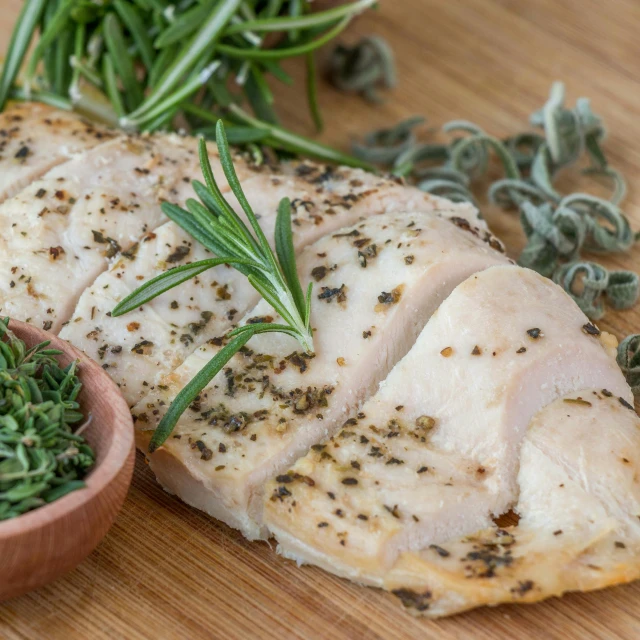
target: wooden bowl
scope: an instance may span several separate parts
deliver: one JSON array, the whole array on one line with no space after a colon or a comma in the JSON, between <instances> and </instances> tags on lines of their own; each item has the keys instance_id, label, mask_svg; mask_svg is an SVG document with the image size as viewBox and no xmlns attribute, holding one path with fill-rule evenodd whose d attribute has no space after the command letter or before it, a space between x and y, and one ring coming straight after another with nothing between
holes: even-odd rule
<instances>
[{"instance_id":1,"label":"wooden bowl","mask_svg":"<svg viewBox=\"0 0 640 640\"><path fill-rule=\"evenodd\" d=\"M96 453L96 464L85 480L88 487L73 492L54 502L12 519L0 522L0 601L29 591L52 581L75 567L94 549L110 528L123 503L131 481L134 462L134 442L132 418L128 407L117 387L101 367L64 340L28 324L11 320L9 328L29 346L47 340L51 340L51 347L65 352L59 358L63 366L76 359L80 361L79 374L83 387L79 399L83 412L92 415L92 421L83 434Z\"/></svg>"}]
</instances>

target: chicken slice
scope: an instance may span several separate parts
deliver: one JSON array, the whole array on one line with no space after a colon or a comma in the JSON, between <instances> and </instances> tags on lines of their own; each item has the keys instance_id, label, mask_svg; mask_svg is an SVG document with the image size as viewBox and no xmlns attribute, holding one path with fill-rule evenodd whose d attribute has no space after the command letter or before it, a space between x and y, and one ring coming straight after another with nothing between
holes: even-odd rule
<instances>
[{"instance_id":1,"label":"chicken slice","mask_svg":"<svg viewBox=\"0 0 640 640\"><path fill-rule=\"evenodd\" d=\"M438 617L482 605L506 602L533 602L572 590L588 591L640 578L640 491L638 479L640 440L640 420L629 406L607 390L593 389L571 394L550 404L535 415L522 443L518 481L520 493L516 509L520 516L518 525L503 528L493 527L459 539L454 538L416 553L404 553L385 581L385 587L391 590L415 613Z\"/></svg>"},{"instance_id":2,"label":"chicken slice","mask_svg":"<svg viewBox=\"0 0 640 640\"><path fill-rule=\"evenodd\" d=\"M191 504L240 529L249 539L264 535L261 520L263 486L266 480L289 465L312 445L333 432L376 386L398 359L409 349L428 317L455 286L473 272L509 261L474 235L431 213L382 214L319 240L302 253L297 264L304 286L310 279L316 280L312 318L316 355L312 358L298 352L296 340L281 334L256 335L211 383L180 420L171 438L149 460L162 486ZM176 371L162 379L156 390L135 407L139 446L144 449L169 401L219 349L221 337L195 351ZM275 314L263 300L242 321L275 321Z\"/></svg>"},{"instance_id":3,"label":"chicken slice","mask_svg":"<svg viewBox=\"0 0 640 640\"><path fill-rule=\"evenodd\" d=\"M120 251L127 252L143 235L166 220L159 206L163 200L182 202L192 194L190 180L200 174L195 140L171 135L154 137L122 137L103 144L54 169L10 200L0 205L0 232L7 245L0 258L0 312L56 332L71 315L79 296L109 264L109 260Z\"/></svg>"},{"instance_id":4,"label":"chicken slice","mask_svg":"<svg viewBox=\"0 0 640 640\"><path fill-rule=\"evenodd\" d=\"M160 377L175 369L191 353L210 338L221 335L259 300L259 296L244 276L226 266L216 267L132 312L120 317L112 317L110 312L118 302L147 280L172 267L213 256L172 222L168 222L141 243L135 256L122 258L96 280L82 295L69 324L63 328L60 335L82 349L91 357L102 364L119 386L131 406L140 400ZM284 164L278 171L271 167L247 178L243 183L243 188L268 238L273 238L277 209L281 199L288 196L292 203L292 224L295 248L299 250L323 235L373 215L401 210L420 212L434 212L453 219L458 224L497 249L501 249L499 242L489 234L483 221L477 220L477 211L469 205L458 205L366 172L344 168L336 172L325 172L320 182L310 163ZM371 249L364 249L363 260Z\"/></svg>"},{"instance_id":5,"label":"chicken slice","mask_svg":"<svg viewBox=\"0 0 640 640\"><path fill-rule=\"evenodd\" d=\"M76 114L58 110L40 103L14 103L0 114L0 203L14 195L55 166L73 158L79 154L112 138L115 133L85 120Z\"/></svg>"},{"instance_id":6,"label":"chicken slice","mask_svg":"<svg viewBox=\"0 0 640 640\"><path fill-rule=\"evenodd\" d=\"M504 512L517 499L517 477L520 442L533 415L552 400L569 392L600 383L628 399L629 389L615 361L595 334L596 329L560 287L532 271L512 266L496 266L473 276L457 287L432 317L409 353L397 364L372 398L345 422L339 434L315 446L288 471L271 481L265 493L265 524L277 538L282 553L301 562L310 562L349 578L379 585L399 554L488 527L492 516Z\"/></svg>"}]
</instances>

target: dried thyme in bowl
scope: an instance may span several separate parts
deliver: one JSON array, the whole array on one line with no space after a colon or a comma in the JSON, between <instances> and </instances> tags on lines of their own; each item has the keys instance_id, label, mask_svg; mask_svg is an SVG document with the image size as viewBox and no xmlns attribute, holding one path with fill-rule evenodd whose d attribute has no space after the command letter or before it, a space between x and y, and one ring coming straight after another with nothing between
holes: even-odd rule
<instances>
[{"instance_id":1,"label":"dried thyme in bowl","mask_svg":"<svg viewBox=\"0 0 640 640\"><path fill-rule=\"evenodd\" d=\"M81 434L84 425L74 430L73 426L84 421L77 400L81 387L77 374L77 361L62 369L56 358L62 351L48 348L48 340L29 348L8 329L9 318L0 322L0 520L7 520L54 501L75 490L85 487L83 480L95 462L95 454Z\"/></svg>"}]
</instances>

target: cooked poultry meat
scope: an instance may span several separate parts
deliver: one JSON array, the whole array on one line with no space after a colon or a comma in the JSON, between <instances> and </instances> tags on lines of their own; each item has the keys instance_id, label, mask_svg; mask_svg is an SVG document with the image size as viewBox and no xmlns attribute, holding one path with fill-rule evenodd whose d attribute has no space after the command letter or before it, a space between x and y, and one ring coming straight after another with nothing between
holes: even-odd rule
<instances>
[{"instance_id":1,"label":"cooked poultry meat","mask_svg":"<svg viewBox=\"0 0 640 640\"><path fill-rule=\"evenodd\" d=\"M150 465L164 488L255 538L276 535L282 554L393 592L412 612L438 617L484 604L534 601L570 590L590 590L640 577L639 419L633 410L631 393L615 363L615 338L599 332L557 286L532 272L513 265L472 206L452 203L367 172L299 162L257 167L238 155L235 169L269 239L273 237L277 204L283 196L292 200L294 240L302 283L315 282L312 316L316 354L302 354L293 338L273 333L254 336L192 404L165 445L150 457ZM222 265L118 319L110 315L115 304L146 280L166 270L211 255L161 214L163 200L184 204L193 194L191 180L201 178L195 140L175 135L129 136L101 129L72 114L34 104L13 106L0 115L0 312L56 332L88 352L112 376L134 408L138 444L143 450L172 398L224 344L230 326L279 318L234 269ZM213 171L234 207L216 153L211 147ZM497 526L496 517L511 509L520 522Z\"/></svg>"},{"instance_id":2,"label":"cooked poultry meat","mask_svg":"<svg viewBox=\"0 0 640 640\"><path fill-rule=\"evenodd\" d=\"M505 602L532 602L573 590L591 590L637 579L640 575L640 487L637 479L640 471L640 421L629 403L609 390L600 387L574 393L553 402L537 413L526 432L520 453L519 496L515 509L519 516L518 526L492 527L458 538L452 537L417 553L405 553L385 578L385 587L393 591L411 611L436 617L455 613L475 606Z\"/></svg>"},{"instance_id":3,"label":"cooked poultry meat","mask_svg":"<svg viewBox=\"0 0 640 640\"><path fill-rule=\"evenodd\" d=\"M584 331L589 321L558 285L532 271L513 266L497 266L472 276L456 288L432 317L407 355L391 371L376 394L345 422L339 434L315 446L286 473L278 475L266 488L265 523L279 542L282 553L301 562L312 562L347 577L379 586L400 553L433 545L490 526L492 517L507 511L517 498L518 451L523 434L536 411L559 396L600 383L629 400L628 386L615 362L597 337ZM473 308L473 322L465 320ZM530 302L526 307L519 302L524 298Z\"/></svg>"},{"instance_id":4,"label":"cooked poultry meat","mask_svg":"<svg viewBox=\"0 0 640 640\"><path fill-rule=\"evenodd\" d=\"M139 401L160 378L175 369L189 354L212 337L221 335L244 315L259 299L259 295L242 274L224 265L210 270L125 316L112 317L110 312L118 302L146 280L172 267L211 257L208 251L196 243L173 222L168 222L143 238L134 255L121 258L82 294L69 324L59 333L107 368L131 405ZM304 163L285 165L280 171L250 175L242 184L268 238L272 239L278 205L282 198L291 197L293 204L292 212L294 243L298 250L323 235L372 215L395 211L436 212L472 229L499 250L500 245L476 218L476 210L468 205L457 205L359 170L343 169L337 172L319 174L312 166ZM364 248L363 260L371 249Z\"/></svg>"},{"instance_id":5,"label":"cooked poultry meat","mask_svg":"<svg viewBox=\"0 0 640 640\"><path fill-rule=\"evenodd\" d=\"M84 120L73 114L57 110L43 104L15 103L0 114L0 163L2 167L0 174L0 203L15 194L55 166L71 159L113 137L114 133L99 126Z\"/></svg>"},{"instance_id":6,"label":"cooked poultry meat","mask_svg":"<svg viewBox=\"0 0 640 640\"><path fill-rule=\"evenodd\" d=\"M119 137L98 146L53 169L12 198L0 205L0 229L7 248L0 257L0 312L57 332L70 317L81 294L109 264L109 260L120 253L126 258L136 242L166 220L159 206L164 199L182 203L193 194L189 181L200 174L195 141L173 135L160 137Z\"/></svg>"},{"instance_id":7,"label":"cooked poultry meat","mask_svg":"<svg viewBox=\"0 0 640 640\"><path fill-rule=\"evenodd\" d=\"M430 314L458 283L474 272L509 261L480 238L433 214L382 214L321 239L302 252L297 264L304 281L317 281L312 318L316 354L313 359L297 352L294 338L269 332L252 338L247 345L207 387L197 404L184 414L166 445L150 458L150 465L165 488L239 529L251 539L263 535L260 498L266 479L282 470L323 437L332 433L354 411L401 356L409 349ZM202 346L134 408L140 443L143 447L169 401L218 349L215 343ZM244 318L243 323L259 318L274 321L273 312L263 300Z\"/></svg>"}]
</instances>

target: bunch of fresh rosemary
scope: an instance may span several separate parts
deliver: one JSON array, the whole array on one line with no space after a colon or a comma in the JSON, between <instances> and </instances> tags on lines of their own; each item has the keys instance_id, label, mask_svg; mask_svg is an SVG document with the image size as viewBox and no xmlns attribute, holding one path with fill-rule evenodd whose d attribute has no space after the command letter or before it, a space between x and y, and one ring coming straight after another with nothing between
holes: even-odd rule
<instances>
[{"instance_id":1,"label":"bunch of fresh rosemary","mask_svg":"<svg viewBox=\"0 0 640 640\"><path fill-rule=\"evenodd\" d=\"M162 208L165 214L218 258L203 260L169 270L150 280L124 299L113 309L112 316L118 316L134 309L172 288L210 268L226 263L232 265L247 277L250 283L281 317L283 323L257 323L240 326L227 334L227 343L193 379L177 395L155 431L149 447L150 454L167 439L181 415L226 363L255 335L268 332L281 332L296 338L306 352L313 352L313 335L310 322L312 284L303 292L296 269L295 252L292 238L290 201L285 197L279 204L275 230L275 255L272 250L242 189L234 169L223 123L218 121L215 133L221 163L226 179L250 223L251 230L226 201L217 184L210 165L204 140L200 139L199 154L202 171L206 185L194 180L194 189L200 200L188 199L187 211L171 203L163 203Z\"/></svg>"},{"instance_id":2,"label":"bunch of fresh rosemary","mask_svg":"<svg viewBox=\"0 0 640 640\"><path fill-rule=\"evenodd\" d=\"M631 271L607 271L602 265L582 260L582 252L614 253L627 251L637 239L619 205L626 193L625 179L609 165L601 147L605 132L601 118L593 113L587 99L579 98L574 109L564 107L564 85L555 82L547 103L531 116L531 124L542 131L525 132L501 140L489 135L473 123L457 120L444 124L443 131L453 137L446 143L418 143L414 131L424 118L412 118L392 128L373 132L352 148L355 155L368 162L389 167L398 175L405 176L423 190L457 201L476 201L471 186L479 184L488 176L492 150L502 166L504 177L490 183L487 195L491 204L518 211L527 242L519 258L519 264L533 269L561 284L590 318L599 320L605 312L604 299L615 309L626 309L636 304L640 291L640 278ZM585 155L590 161L583 174L607 178L614 185L609 200L584 193L560 194L555 185L562 171L576 165Z\"/></svg>"},{"instance_id":3,"label":"bunch of fresh rosemary","mask_svg":"<svg viewBox=\"0 0 640 640\"><path fill-rule=\"evenodd\" d=\"M53 501L85 485L82 480L95 462L94 454L81 435L82 426L74 432L71 427L84 419L76 399L81 388L76 372L76 362L62 369L55 358L62 352L47 348L49 342L44 342L29 349L8 329L9 319L0 320L0 520L9 519Z\"/></svg>"},{"instance_id":4,"label":"bunch of fresh rosemary","mask_svg":"<svg viewBox=\"0 0 640 640\"><path fill-rule=\"evenodd\" d=\"M267 82L267 75L288 84L293 81L280 64L287 58L304 57L307 64L307 97L313 119L320 130L322 124L316 96L316 68L314 52L342 32L352 17L373 6L377 0L358 0L312 14L310 0L95 0L26 0L13 32L0 81L0 111L8 99L35 99L65 109L75 109L91 117L129 130L150 131L180 127L195 133L211 134L212 125L224 114L231 140L265 145L355 167L368 164L279 127L274 107L274 98ZM27 62L20 84L15 82L37 30L41 35ZM242 105L243 101L250 105L253 116ZM230 91L230 84L236 84L238 92Z\"/></svg>"}]
</instances>

